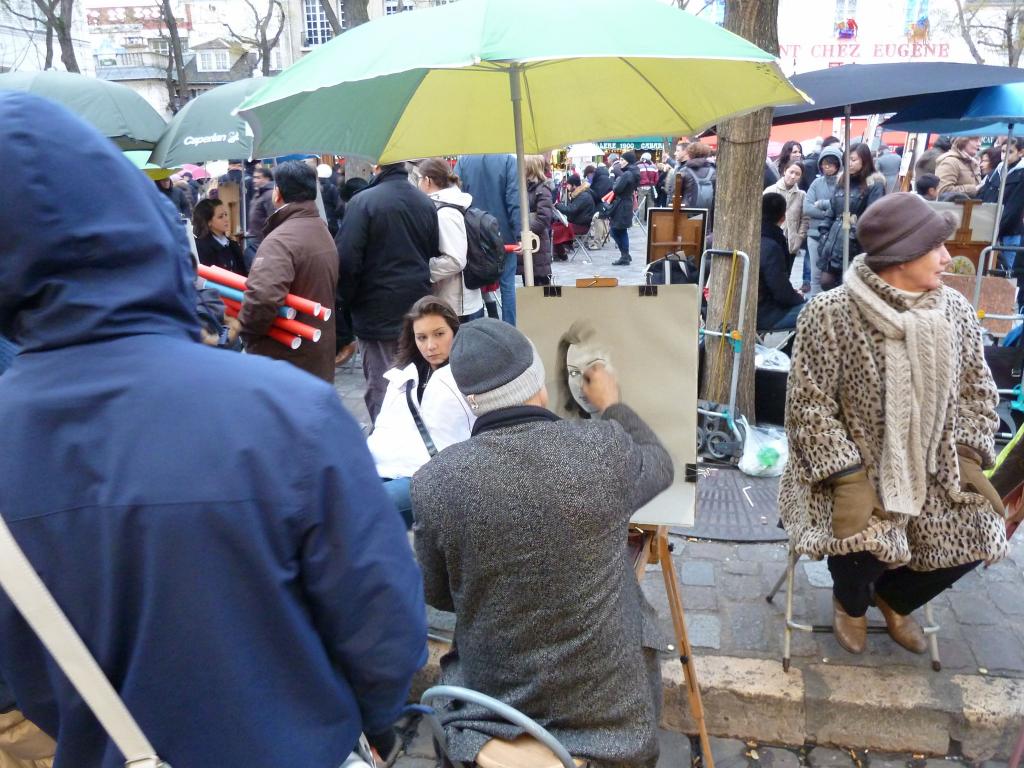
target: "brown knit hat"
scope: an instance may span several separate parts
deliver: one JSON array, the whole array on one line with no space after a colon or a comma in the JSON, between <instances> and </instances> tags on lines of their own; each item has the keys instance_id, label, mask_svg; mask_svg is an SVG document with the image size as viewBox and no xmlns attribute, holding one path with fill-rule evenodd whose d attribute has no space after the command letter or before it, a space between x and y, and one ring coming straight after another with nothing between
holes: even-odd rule
<instances>
[{"instance_id":1,"label":"brown knit hat","mask_svg":"<svg viewBox=\"0 0 1024 768\"><path fill-rule=\"evenodd\" d=\"M866 253L865 264L874 271L916 259L935 248L947 239L957 227L956 215L948 211L940 213L932 208L918 195L910 193L895 193L886 195L869 207L856 223L856 236L862 248Z\"/></svg>"}]
</instances>

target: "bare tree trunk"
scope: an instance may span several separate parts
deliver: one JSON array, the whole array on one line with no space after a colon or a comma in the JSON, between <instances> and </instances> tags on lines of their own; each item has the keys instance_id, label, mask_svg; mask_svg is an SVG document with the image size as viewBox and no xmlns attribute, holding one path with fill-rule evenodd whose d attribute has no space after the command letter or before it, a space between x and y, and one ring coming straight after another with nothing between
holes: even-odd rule
<instances>
[{"instance_id":1,"label":"bare tree trunk","mask_svg":"<svg viewBox=\"0 0 1024 768\"><path fill-rule=\"evenodd\" d=\"M45 23L45 51L44 70L48 70L53 67L54 53L54 31L52 23L47 19ZM51 4L51 9L53 8L53 4Z\"/></svg>"},{"instance_id":2,"label":"bare tree trunk","mask_svg":"<svg viewBox=\"0 0 1024 768\"><path fill-rule=\"evenodd\" d=\"M47 27L48 41L52 47L52 36L56 36L61 53L61 61L68 72L80 72L74 48L74 42L72 33L73 23L74 0L56 0L52 3L45 0L34 0L34 4L45 22Z\"/></svg>"},{"instance_id":3,"label":"bare tree trunk","mask_svg":"<svg viewBox=\"0 0 1024 768\"><path fill-rule=\"evenodd\" d=\"M961 34L967 45L972 56L978 64L986 63L975 45L968 21L965 17L962 0L955 0L957 11L958 24Z\"/></svg>"},{"instance_id":4,"label":"bare tree trunk","mask_svg":"<svg viewBox=\"0 0 1024 768\"><path fill-rule=\"evenodd\" d=\"M319 0L322 9L335 37L339 36L343 30L339 19L335 11L331 0Z\"/></svg>"},{"instance_id":5,"label":"bare tree trunk","mask_svg":"<svg viewBox=\"0 0 1024 768\"><path fill-rule=\"evenodd\" d=\"M719 146L717 158L714 237L714 248L745 251L751 259L744 323L744 334L738 392L738 411L752 420L754 411L754 358L760 241L760 214L767 147L771 127L772 109L767 108L748 115L723 122L718 126ZM768 52L778 54L778 0L726 0L725 28L749 40ZM730 329L738 327L741 277L738 263L733 277L732 306L726 306L726 296L730 294L730 268L726 259L718 257L709 283L708 326L719 330L724 320ZM710 338L706 350L706 361L703 388L705 399L721 402L728 400L733 358L731 345Z\"/></svg>"},{"instance_id":6,"label":"bare tree trunk","mask_svg":"<svg viewBox=\"0 0 1024 768\"><path fill-rule=\"evenodd\" d=\"M359 25L369 21L368 6L368 0L342 0L342 5L344 10L347 29L351 29Z\"/></svg>"},{"instance_id":7,"label":"bare tree trunk","mask_svg":"<svg viewBox=\"0 0 1024 768\"><path fill-rule=\"evenodd\" d=\"M171 111L175 113L187 102L188 85L183 56L183 50L176 20L169 0L160 0L160 8L164 23L167 28L170 39L170 54L177 78L176 95L172 95Z\"/></svg>"},{"instance_id":8,"label":"bare tree trunk","mask_svg":"<svg viewBox=\"0 0 1024 768\"><path fill-rule=\"evenodd\" d=\"M1004 37L1009 67L1018 67L1021 55L1021 16L1024 16L1024 12L1013 9L1006 12L1004 28Z\"/></svg>"}]
</instances>

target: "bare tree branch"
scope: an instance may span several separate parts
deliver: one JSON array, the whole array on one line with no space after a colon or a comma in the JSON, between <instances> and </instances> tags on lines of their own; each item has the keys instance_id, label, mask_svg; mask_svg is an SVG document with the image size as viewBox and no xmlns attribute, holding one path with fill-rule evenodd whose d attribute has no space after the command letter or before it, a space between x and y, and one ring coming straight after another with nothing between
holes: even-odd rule
<instances>
[{"instance_id":1,"label":"bare tree branch","mask_svg":"<svg viewBox=\"0 0 1024 768\"><path fill-rule=\"evenodd\" d=\"M962 0L955 0L957 12L958 25L962 36L966 43L973 57L978 64L984 64L985 61L979 52L974 42L973 37L970 31L970 25L968 21L965 17ZM974 14L972 14L971 21L973 21Z\"/></svg>"},{"instance_id":2,"label":"bare tree branch","mask_svg":"<svg viewBox=\"0 0 1024 768\"><path fill-rule=\"evenodd\" d=\"M262 15L251 0L243 0L253 14L253 34L244 34L236 31L227 23L223 23L230 36L246 48L255 49L262 74L268 77L271 73L271 55L273 50L277 45L283 32L285 24L285 10L280 0L268 0L267 12ZM268 36L268 30L275 17L277 18L277 30L275 34Z\"/></svg>"}]
</instances>

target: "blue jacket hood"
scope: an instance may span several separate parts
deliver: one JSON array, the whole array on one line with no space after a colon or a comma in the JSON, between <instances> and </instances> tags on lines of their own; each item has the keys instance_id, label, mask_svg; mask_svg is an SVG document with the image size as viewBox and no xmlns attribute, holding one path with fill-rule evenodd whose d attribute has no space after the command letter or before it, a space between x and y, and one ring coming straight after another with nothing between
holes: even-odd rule
<instances>
[{"instance_id":1,"label":"blue jacket hood","mask_svg":"<svg viewBox=\"0 0 1024 768\"><path fill-rule=\"evenodd\" d=\"M821 151L817 164L820 172L822 161L826 158L831 158L837 161L839 166L839 172L843 171L843 151L836 145L830 145L830 146Z\"/></svg>"},{"instance_id":2,"label":"blue jacket hood","mask_svg":"<svg viewBox=\"0 0 1024 768\"><path fill-rule=\"evenodd\" d=\"M0 250L0 332L29 352L57 348L136 334L159 334L198 338L194 278L186 236L152 182L124 157L113 143L60 105L25 92L0 92L0 146L4 147L7 177L17 180L17 194L7 194L0 208L0 229L4 234ZM47 166L48 156L75 158L56 175Z\"/></svg>"}]
</instances>

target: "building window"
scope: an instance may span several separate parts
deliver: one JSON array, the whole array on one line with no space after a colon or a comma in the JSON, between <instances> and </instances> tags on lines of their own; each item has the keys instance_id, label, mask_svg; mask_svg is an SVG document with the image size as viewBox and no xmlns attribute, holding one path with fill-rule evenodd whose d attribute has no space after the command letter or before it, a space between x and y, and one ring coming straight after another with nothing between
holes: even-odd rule
<instances>
[{"instance_id":1,"label":"building window","mask_svg":"<svg viewBox=\"0 0 1024 768\"><path fill-rule=\"evenodd\" d=\"M170 43L168 40L160 39L151 39L150 44L151 50L158 54L165 56L170 56Z\"/></svg>"},{"instance_id":2,"label":"building window","mask_svg":"<svg viewBox=\"0 0 1024 768\"><path fill-rule=\"evenodd\" d=\"M393 15L399 12L398 0L385 0L384 9L386 15ZM411 11L415 9L415 6L412 0L402 0L402 11Z\"/></svg>"},{"instance_id":3,"label":"building window","mask_svg":"<svg viewBox=\"0 0 1024 768\"><path fill-rule=\"evenodd\" d=\"M328 42L333 36L333 31L321 4L321 0L303 0L304 34L304 47L311 47ZM345 21L343 9L338 2L334 7L342 28L345 29Z\"/></svg>"},{"instance_id":4,"label":"building window","mask_svg":"<svg viewBox=\"0 0 1024 768\"><path fill-rule=\"evenodd\" d=\"M124 47L138 47L144 44L142 37L138 36L126 36L124 39Z\"/></svg>"},{"instance_id":5,"label":"building window","mask_svg":"<svg viewBox=\"0 0 1024 768\"><path fill-rule=\"evenodd\" d=\"M197 70L200 72L225 72L230 70L230 62L227 50L219 49L205 50L199 52L197 58Z\"/></svg>"}]
</instances>

